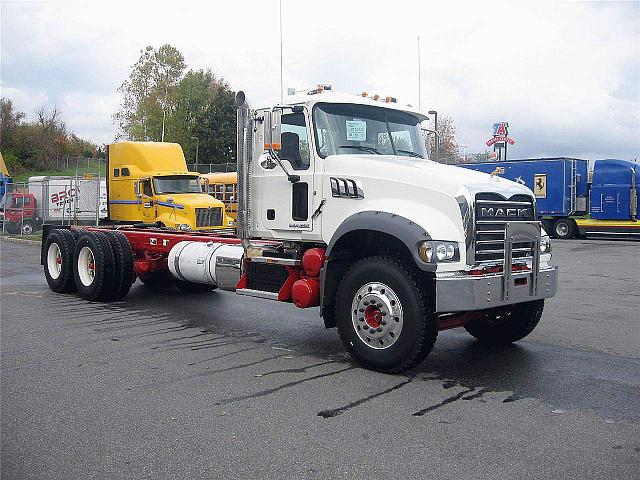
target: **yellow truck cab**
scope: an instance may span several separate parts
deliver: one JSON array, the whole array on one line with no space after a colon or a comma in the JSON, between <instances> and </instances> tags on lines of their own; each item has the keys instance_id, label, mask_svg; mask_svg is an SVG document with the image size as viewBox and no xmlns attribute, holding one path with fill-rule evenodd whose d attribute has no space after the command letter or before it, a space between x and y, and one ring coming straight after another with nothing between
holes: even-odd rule
<instances>
[{"instance_id":1,"label":"yellow truck cab","mask_svg":"<svg viewBox=\"0 0 640 480\"><path fill-rule=\"evenodd\" d=\"M198 173L188 171L181 145L174 143L146 142L119 142L108 145L107 165L108 177L107 187L109 220L118 223L140 222L183 231L196 230L211 230L228 228L230 219L225 215L224 203L201 191Z\"/></svg>"},{"instance_id":2,"label":"yellow truck cab","mask_svg":"<svg viewBox=\"0 0 640 480\"><path fill-rule=\"evenodd\" d=\"M235 221L237 217L237 172L227 172L223 173L216 173L202 174L203 184L203 189L213 197L223 202L225 206L227 215Z\"/></svg>"}]
</instances>

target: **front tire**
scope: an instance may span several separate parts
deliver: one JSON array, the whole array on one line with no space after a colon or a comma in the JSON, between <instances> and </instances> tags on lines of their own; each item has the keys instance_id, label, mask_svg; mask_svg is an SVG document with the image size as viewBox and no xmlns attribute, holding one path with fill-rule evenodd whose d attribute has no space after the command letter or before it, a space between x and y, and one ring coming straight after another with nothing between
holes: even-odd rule
<instances>
[{"instance_id":1,"label":"front tire","mask_svg":"<svg viewBox=\"0 0 640 480\"><path fill-rule=\"evenodd\" d=\"M394 257L378 256L363 259L351 267L344 276L338 288L336 303L336 319L339 335L345 348L356 362L365 368L386 373L398 373L416 366L424 360L433 347L438 333L437 324L430 299L430 290L426 281L420 281L417 274L405 264Z\"/></svg>"},{"instance_id":2,"label":"front tire","mask_svg":"<svg viewBox=\"0 0 640 480\"><path fill-rule=\"evenodd\" d=\"M538 324L543 312L544 304L544 300L538 300L530 302L520 303L483 312L482 317L468 323L463 327L473 336L483 342L495 344L508 344L519 340L530 334Z\"/></svg>"}]
</instances>

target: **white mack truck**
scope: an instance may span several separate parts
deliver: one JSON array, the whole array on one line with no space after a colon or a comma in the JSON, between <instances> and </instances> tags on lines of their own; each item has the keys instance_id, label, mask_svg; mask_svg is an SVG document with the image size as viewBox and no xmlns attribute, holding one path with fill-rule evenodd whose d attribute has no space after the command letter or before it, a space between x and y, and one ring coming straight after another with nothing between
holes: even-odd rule
<instances>
[{"instance_id":1,"label":"white mack truck","mask_svg":"<svg viewBox=\"0 0 640 480\"><path fill-rule=\"evenodd\" d=\"M394 102L318 90L306 95L288 97L283 105L252 109L242 92L237 93L238 236L164 230L146 226L73 228L47 225L44 232L41 258L47 280L54 292L73 292L92 301L111 301L126 296L136 276L151 286L174 285L185 292L207 292L219 287L239 294L292 303L301 308L318 307L326 327L336 327L346 349L361 366L390 374L408 369L423 361L435 343L439 330L462 326L481 342L510 343L529 335L541 318L545 299L557 294L557 268L551 265L550 240L536 219L534 195L528 188L498 177L428 161L421 124L429 118L418 110Z\"/></svg>"}]
</instances>

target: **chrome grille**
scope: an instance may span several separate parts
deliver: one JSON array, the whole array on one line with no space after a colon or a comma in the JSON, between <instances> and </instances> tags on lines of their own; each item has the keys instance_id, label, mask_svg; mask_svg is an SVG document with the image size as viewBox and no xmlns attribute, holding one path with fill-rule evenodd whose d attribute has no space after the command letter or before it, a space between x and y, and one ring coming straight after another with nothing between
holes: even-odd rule
<instances>
[{"instance_id":1,"label":"chrome grille","mask_svg":"<svg viewBox=\"0 0 640 480\"><path fill-rule=\"evenodd\" d=\"M516 195L506 200L498 194L484 193L476 194L475 207L475 262L504 261L505 226L507 222L528 221L535 220L535 211L532 199L525 195ZM527 242L513 243L512 259L527 258L532 256L532 242Z\"/></svg>"},{"instance_id":2,"label":"chrome grille","mask_svg":"<svg viewBox=\"0 0 640 480\"><path fill-rule=\"evenodd\" d=\"M196 208L196 227L198 228L205 227L222 226L223 218L222 211L222 207L214 207L212 208Z\"/></svg>"}]
</instances>

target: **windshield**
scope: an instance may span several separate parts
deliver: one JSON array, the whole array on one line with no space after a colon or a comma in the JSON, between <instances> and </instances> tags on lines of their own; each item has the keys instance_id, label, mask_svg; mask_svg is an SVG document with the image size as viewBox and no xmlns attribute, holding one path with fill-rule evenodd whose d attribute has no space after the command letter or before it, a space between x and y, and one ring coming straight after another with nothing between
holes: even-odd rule
<instances>
[{"instance_id":1,"label":"windshield","mask_svg":"<svg viewBox=\"0 0 640 480\"><path fill-rule=\"evenodd\" d=\"M426 159L427 155L420 125L420 119L413 115L408 113L385 108L355 104L336 104L318 103L314 110L314 121L316 136L316 145L319 155L323 158L330 155L345 154L374 154L408 156Z\"/></svg>"},{"instance_id":2,"label":"windshield","mask_svg":"<svg viewBox=\"0 0 640 480\"><path fill-rule=\"evenodd\" d=\"M168 194L191 193L202 193L199 183L198 177L177 176L166 176L162 177L153 177L153 183L155 194Z\"/></svg>"}]
</instances>

